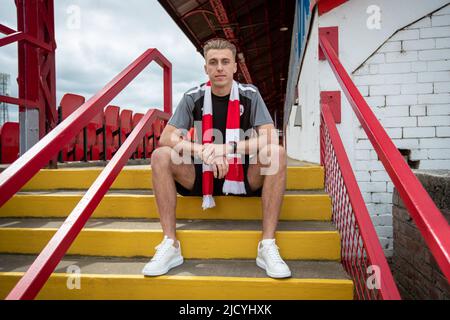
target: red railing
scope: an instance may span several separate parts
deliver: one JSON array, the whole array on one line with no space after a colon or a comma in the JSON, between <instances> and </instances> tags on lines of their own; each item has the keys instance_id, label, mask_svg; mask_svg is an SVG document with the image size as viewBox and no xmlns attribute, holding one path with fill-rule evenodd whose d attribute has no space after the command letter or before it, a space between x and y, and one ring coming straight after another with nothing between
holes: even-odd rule
<instances>
[{"instance_id":1,"label":"red railing","mask_svg":"<svg viewBox=\"0 0 450 320\"><path fill-rule=\"evenodd\" d=\"M144 135L155 120L160 119L167 121L171 114L171 64L157 49L149 49L131 64L92 98L81 106L0 175L0 206L4 203L13 195L52 157L67 143L101 110L141 72L150 62L155 61L164 69L164 112L157 110L149 110L140 121L96 180L72 212L6 299L33 299L37 295L83 227L127 161L134 152Z\"/></svg>"},{"instance_id":2,"label":"red railing","mask_svg":"<svg viewBox=\"0 0 450 320\"><path fill-rule=\"evenodd\" d=\"M355 294L358 299L401 299L375 230L357 183L330 109L327 104L322 104L321 109L320 139L321 145L321 164L325 169L325 191L332 197L333 220L341 236L341 260L345 269L354 281Z\"/></svg>"},{"instance_id":3,"label":"red railing","mask_svg":"<svg viewBox=\"0 0 450 320\"><path fill-rule=\"evenodd\" d=\"M385 168L410 214L415 222L447 280L450 280L450 228L447 222L419 181L415 176L394 144L352 81L350 77L340 62L338 57L325 33L319 36L320 47L340 84L342 89ZM343 251L350 250L355 253L358 247L357 243L343 243ZM339 206L334 214L348 216L344 219L352 219L351 212L344 212ZM360 228L359 232L363 233L367 230ZM338 196L343 197L348 195L341 194ZM350 166L345 169L350 170ZM344 168L341 168L343 174Z\"/></svg>"},{"instance_id":4,"label":"red railing","mask_svg":"<svg viewBox=\"0 0 450 320\"><path fill-rule=\"evenodd\" d=\"M136 149L145 134L156 119L169 120L169 114L153 109L147 112L126 140L77 205L28 270L7 297L6 300L29 299L34 299L50 276L88 220L132 154Z\"/></svg>"},{"instance_id":5,"label":"red railing","mask_svg":"<svg viewBox=\"0 0 450 320\"><path fill-rule=\"evenodd\" d=\"M98 93L80 107L44 137L36 144L0 174L0 207L13 196L27 182L75 136L86 126L93 117L97 114L134 79L150 62L155 61L164 69L164 112L171 115L172 101L171 76L171 63L156 49L148 49L110 82Z\"/></svg>"}]
</instances>

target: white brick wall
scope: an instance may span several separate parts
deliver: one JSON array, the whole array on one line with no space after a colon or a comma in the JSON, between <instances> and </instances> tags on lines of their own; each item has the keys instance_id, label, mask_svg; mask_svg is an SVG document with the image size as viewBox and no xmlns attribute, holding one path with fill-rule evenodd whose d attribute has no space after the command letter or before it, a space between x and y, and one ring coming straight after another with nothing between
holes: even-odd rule
<instances>
[{"instance_id":1,"label":"white brick wall","mask_svg":"<svg viewBox=\"0 0 450 320\"><path fill-rule=\"evenodd\" d=\"M448 88L450 87L450 82L436 82L438 83L434 83L434 92L437 93L448 92Z\"/></svg>"},{"instance_id":2,"label":"white brick wall","mask_svg":"<svg viewBox=\"0 0 450 320\"><path fill-rule=\"evenodd\" d=\"M442 9L397 32L380 47L353 75L353 80L394 143L398 148L411 150L410 159L419 162L419 169L450 169L450 4ZM361 127L357 126L355 134L356 141L353 165L358 183L386 254L392 250L392 193L394 186Z\"/></svg>"},{"instance_id":3,"label":"white brick wall","mask_svg":"<svg viewBox=\"0 0 450 320\"><path fill-rule=\"evenodd\" d=\"M426 114L426 106L424 105L414 105L410 106L410 115L413 116L425 116Z\"/></svg>"}]
</instances>

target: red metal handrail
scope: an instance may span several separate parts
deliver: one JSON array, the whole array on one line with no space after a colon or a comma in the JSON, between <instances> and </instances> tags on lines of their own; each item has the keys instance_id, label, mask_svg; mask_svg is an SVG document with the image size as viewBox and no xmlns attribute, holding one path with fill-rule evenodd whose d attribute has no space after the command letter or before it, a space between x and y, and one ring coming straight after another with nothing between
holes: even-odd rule
<instances>
[{"instance_id":1,"label":"red metal handrail","mask_svg":"<svg viewBox=\"0 0 450 320\"><path fill-rule=\"evenodd\" d=\"M409 167L400 153L358 90L343 66L329 41L324 34L319 36L319 44L327 60L348 100L385 168L398 191L405 205L425 240L445 277L450 281L450 228L447 222L417 178Z\"/></svg>"},{"instance_id":2,"label":"red metal handrail","mask_svg":"<svg viewBox=\"0 0 450 320\"><path fill-rule=\"evenodd\" d=\"M130 157L135 151L138 145L154 121L158 118L167 121L170 115L158 110L153 109L148 111L133 130L130 135L92 185L70 214L62 225L33 263L25 274L5 299L10 300L27 299L34 299L44 285L84 226Z\"/></svg>"},{"instance_id":3,"label":"red metal handrail","mask_svg":"<svg viewBox=\"0 0 450 320\"><path fill-rule=\"evenodd\" d=\"M150 62L155 61L164 69L164 113L171 114L172 97L171 78L171 63L156 49L148 49L111 81L100 91L69 116L0 174L0 207L13 196L26 183L76 135L87 125L92 118L97 114L141 72Z\"/></svg>"},{"instance_id":4,"label":"red metal handrail","mask_svg":"<svg viewBox=\"0 0 450 320\"><path fill-rule=\"evenodd\" d=\"M345 269L354 281L356 296L360 299L374 299L397 300L401 298L379 241L374 227L346 153L329 106L324 103L321 107L321 136L321 163L325 168L325 190L332 197L333 213L333 221L337 227L341 236L341 260ZM378 283L372 287L368 287L367 281L372 272L368 269L371 265L378 267L379 274Z\"/></svg>"}]
</instances>

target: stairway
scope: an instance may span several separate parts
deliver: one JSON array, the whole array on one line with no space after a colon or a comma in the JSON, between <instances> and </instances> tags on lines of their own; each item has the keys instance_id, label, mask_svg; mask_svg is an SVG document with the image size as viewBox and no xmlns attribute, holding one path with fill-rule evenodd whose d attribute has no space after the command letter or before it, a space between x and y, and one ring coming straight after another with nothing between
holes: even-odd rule
<instances>
[{"instance_id":1,"label":"stairway","mask_svg":"<svg viewBox=\"0 0 450 320\"><path fill-rule=\"evenodd\" d=\"M126 166L109 191L38 296L37 299L353 299L353 283L340 264L340 237L331 221L331 199L323 190L323 168L313 164L297 163L288 167L287 187L276 237L282 256L291 268L293 278L277 280L269 278L255 263L258 242L261 234L261 198L215 197L216 207L206 211L201 211L201 198L177 196L177 235L180 239L185 263L162 277L143 277L140 272L154 252L154 248L162 239L156 204L152 191L150 166ZM43 248L101 171L99 167L41 170L25 187L0 209L0 298L4 299ZM81 270L81 278L76 278L74 271Z\"/></svg>"}]
</instances>

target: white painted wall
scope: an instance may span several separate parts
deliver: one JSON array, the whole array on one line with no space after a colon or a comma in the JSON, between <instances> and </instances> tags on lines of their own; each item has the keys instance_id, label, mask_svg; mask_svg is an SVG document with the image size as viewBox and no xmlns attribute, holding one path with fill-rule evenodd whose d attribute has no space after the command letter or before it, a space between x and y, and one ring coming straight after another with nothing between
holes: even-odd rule
<instances>
[{"instance_id":1,"label":"white painted wall","mask_svg":"<svg viewBox=\"0 0 450 320\"><path fill-rule=\"evenodd\" d=\"M314 19L311 29L311 34L306 51L299 83L299 96L300 102L303 107L303 114L304 124L302 128L292 126L295 115L293 107L287 129L287 151L289 156L296 159L318 163L320 159L318 144L318 133L319 127L315 120L319 118L319 96L321 90L336 90L340 88L329 67L327 62L318 62L317 48L318 44L318 27L339 26L339 54L341 61L348 72L351 73L365 61L390 37L398 30L403 28L418 19L446 4L449 0L350 0L326 14ZM354 125L354 117L344 96L342 102L342 123L339 127L347 130L344 134L344 144L348 150L353 150L354 134L350 133ZM366 23L370 15L365 12L370 5L378 5L381 10L381 28L373 30L367 28ZM349 154L352 163L355 155ZM320 82L317 81L320 74Z\"/></svg>"},{"instance_id":2,"label":"white painted wall","mask_svg":"<svg viewBox=\"0 0 450 320\"><path fill-rule=\"evenodd\" d=\"M287 131L287 150L289 156L296 159L318 163L320 158L319 139L319 96L321 90L340 90L340 86L326 61L318 61L317 50L318 44L317 27L339 26L339 56L341 61L397 146L412 149L412 159L421 161L420 169L450 169L450 69L449 65L450 55L450 15L448 6L429 17L430 13L449 3L449 0L351 0L326 14L317 18L312 27L312 32L299 80L299 97L304 109L302 129L292 127L295 115L292 111ZM392 253L392 184L370 143L362 130L344 94L342 94L342 122L338 127L342 139L381 242L388 256ZM365 12L370 5L377 5L381 10L381 28L370 30L366 24L369 14Z\"/></svg>"},{"instance_id":3,"label":"white painted wall","mask_svg":"<svg viewBox=\"0 0 450 320\"><path fill-rule=\"evenodd\" d=\"M302 127L293 126L297 110L297 106L292 108L287 128L287 152L290 157L316 163L320 162L320 144L319 140L320 118L320 114L316 112L320 101L319 85L318 60L318 53L317 49L318 43L318 20L316 15L311 19L314 19L311 29L311 33L307 48L304 56L305 62L302 67L302 71L300 75L298 88L299 92L299 104L302 108L302 115L303 123Z\"/></svg>"},{"instance_id":4,"label":"white painted wall","mask_svg":"<svg viewBox=\"0 0 450 320\"><path fill-rule=\"evenodd\" d=\"M352 72L359 66L390 37L399 30L450 2L447 0L350 0L326 14L320 16L319 21L320 27L339 26L339 55L340 59L347 71ZM381 11L381 29L369 29L366 24L370 14L366 13L368 6L377 5Z\"/></svg>"}]
</instances>

